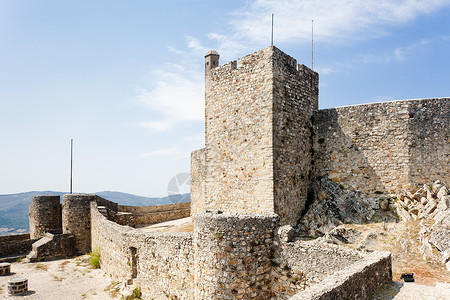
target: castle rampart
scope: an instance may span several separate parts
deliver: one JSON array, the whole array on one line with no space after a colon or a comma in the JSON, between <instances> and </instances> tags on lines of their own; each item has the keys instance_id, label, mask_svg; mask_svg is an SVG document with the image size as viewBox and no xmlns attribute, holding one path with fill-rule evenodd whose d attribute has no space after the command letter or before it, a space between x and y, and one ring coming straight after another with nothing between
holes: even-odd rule
<instances>
[{"instance_id":1,"label":"castle rampart","mask_svg":"<svg viewBox=\"0 0 450 300\"><path fill-rule=\"evenodd\" d=\"M314 114L314 178L327 176L346 189L359 190L366 193L383 192L393 192L403 189L412 190L426 182L430 182L438 179L448 183L450 179L450 128L450 98L445 98L435 99L409 100L360 105L320 110Z\"/></svg>"}]
</instances>

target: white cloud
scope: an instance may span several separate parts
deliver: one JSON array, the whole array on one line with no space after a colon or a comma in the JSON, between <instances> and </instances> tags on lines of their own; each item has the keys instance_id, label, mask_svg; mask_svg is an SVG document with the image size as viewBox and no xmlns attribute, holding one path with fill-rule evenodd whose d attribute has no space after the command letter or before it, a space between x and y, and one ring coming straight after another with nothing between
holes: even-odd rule
<instances>
[{"instance_id":1,"label":"white cloud","mask_svg":"<svg viewBox=\"0 0 450 300\"><path fill-rule=\"evenodd\" d=\"M365 64L376 63L388 63L394 61L406 61L418 51L422 49L427 45L434 41L423 39L416 42L406 46L400 47L395 48L394 50L375 55L376 54L364 54L359 56L358 61Z\"/></svg>"},{"instance_id":2,"label":"white cloud","mask_svg":"<svg viewBox=\"0 0 450 300\"><path fill-rule=\"evenodd\" d=\"M196 38L191 36L187 36L187 47L192 50L193 54L196 55L204 55L206 54L208 50L206 47L202 46L200 40L199 40Z\"/></svg>"},{"instance_id":3,"label":"white cloud","mask_svg":"<svg viewBox=\"0 0 450 300\"><path fill-rule=\"evenodd\" d=\"M184 51L182 51L172 46L168 46L167 48L169 52L180 55L184 54Z\"/></svg>"},{"instance_id":4,"label":"white cloud","mask_svg":"<svg viewBox=\"0 0 450 300\"><path fill-rule=\"evenodd\" d=\"M168 130L177 124L186 121L202 121L204 118L204 96L203 91L204 87L203 74L198 71L192 70L187 66L176 64L166 64L163 69L153 72L153 87L149 88L146 87L137 89L137 97L138 101L147 107L157 112L162 116L163 120L157 121L142 122L141 126L149 128L158 131Z\"/></svg>"},{"instance_id":5,"label":"white cloud","mask_svg":"<svg viewBox=\"0 0 450 300\"><path fill-rule=\"evenodd\" d=\"M141 122L140 125L142 127L151 129L155 131L160 132L166 131L173 127L173 125L171 122L165 121L152 121L148 122Z\"/></svg>"},{"instance_id":6,"label":"white cloud","mask_svg":"<svg viewBox=\"0 0 450 300\"><path fill-rule=\"evenodd\" d=\"M394 50L394 58L399 61L404 61L415 52L421 49L426 45L430 43L431 41L423 39L421 40L405 47L399 47Z\"/></svg>"},{"instance_id":7,"label":"white cloud","mask_svg":"<svg viewBox=\"0 0 450 300\"><path fill-rule=\"evenodd\" d=\"M141 154L141 157L145 158L154 157L167 157L182 158L186 156L187 154L183 151L178 148L165 148L167 149L163 149L146 152Z\"/></svg>"},{"instance_id":8,"label":"white cloud","mask_svg":"<svg viewBox=\"0 0 450 300\"><path fill-rule=\"evenodd\" d=\"M209 34L209 38L218 42L220 52L231 53L246 46L256 47L270 44L271 22L271 14L274 13L274 43L297 42L310 42L311 36L311 20L314 20L314 32L315 40L333 42L341 40L372 38L386 34L387 26L402 24L412 21L422 15L432 13L445 6L450 6L450 0L431 0L427 1L413 0L325 0L322 1L310 0L296 1L292 0L258 0L232 13L230 23L232 29L227 34L213 33Z\"/></svg>"},{"instance_id":9,"label":"white cloud","mask_svg":"<svg viewBox=\"0 0 450 300\"><path fill-rule=\"evenodd\" d=\"M335 70L333 68L329 67L322 67L318 66L320 67L315 67L314 70L315 71L322 75L325 74L325 75L335 72Z\"/></svg>"}]
</instances>

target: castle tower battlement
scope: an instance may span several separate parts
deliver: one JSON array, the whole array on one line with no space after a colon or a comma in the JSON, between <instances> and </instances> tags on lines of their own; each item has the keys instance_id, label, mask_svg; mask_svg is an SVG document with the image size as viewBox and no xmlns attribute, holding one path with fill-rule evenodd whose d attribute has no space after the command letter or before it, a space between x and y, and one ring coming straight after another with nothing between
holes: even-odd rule
<instances>
[{"instance_id":1,"label":"castle tower battlement","mask_svg":"<svg viewBox=\"0 0 450 300\"><path fill-rule=\"evenodd\" d=\"M210 69L206 67L205 94L206 103L205 180L205 208L244 213L253 213L274 212L280 215L282 224L295 224L305 206L309 176L311 169L311 119L313 112L318 106L318 74L306 67L298 64L296 60L273 46L243 57L236 62L232 62ZM205 65L209 60L207 55Z\"/></svg>"}]
</instances>

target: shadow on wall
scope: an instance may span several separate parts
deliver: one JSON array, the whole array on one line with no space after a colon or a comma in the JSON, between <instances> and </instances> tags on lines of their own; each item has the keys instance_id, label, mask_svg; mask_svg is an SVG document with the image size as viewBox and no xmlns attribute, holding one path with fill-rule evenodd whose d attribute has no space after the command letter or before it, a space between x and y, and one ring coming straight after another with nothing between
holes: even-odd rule
<instances>
[{"instance_id":1,"label":"shadow on wall","mask_svg":"<svg viewBox=\"0 0 450 300\"><path fill-rule=\"evenodd\" d=\"M383 133L376 134L365 124L371 122L375 124L379 122L376 117L370 122L367 118L365 122L355 117L355 113L349 112L344 114L335 109L328 109L316 112L314 119L315 124L313 148L313 182L322 178L328 177L343 189L348 190L357 190L368 194L372 194L378 191L384 192L388 189L385 184L373 166L374 163L379 164L383 155L382 140L386 138ZM371 157L370 162L368 157Z\"/></svg>"},{"instance_id":2,"label":"shadow on wall","mask_svg":"<svg viewBox=\"0 0 450 300\"><path fill-rule=\"evenodd\" d=\"M408 123L411 135L410 154L410 171L407 178L412 182L414 190L419 188L424 184L440 180L449 185L450 179L450 99L425 99L427 100L415 101L410 105L408 112L409 119Z\"/></svg>"}]
</instances>

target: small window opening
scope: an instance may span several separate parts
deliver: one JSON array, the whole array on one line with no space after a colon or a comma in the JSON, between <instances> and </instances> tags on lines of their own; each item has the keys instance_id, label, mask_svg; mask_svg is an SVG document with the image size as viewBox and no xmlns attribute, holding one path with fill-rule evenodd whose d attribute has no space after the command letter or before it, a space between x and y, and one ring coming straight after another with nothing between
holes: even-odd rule
<instances>
[{"instance_id":1,"label":"small window opening","mask_svg":"<svg viewBox=\"0 0 450 300\"><path fill-rule=\"evenodd\" d=\"M131 259L131 274L132 278L136 278L137 276L137 249L134 247L130 247Z\"/></svg>"}]
</instances>

